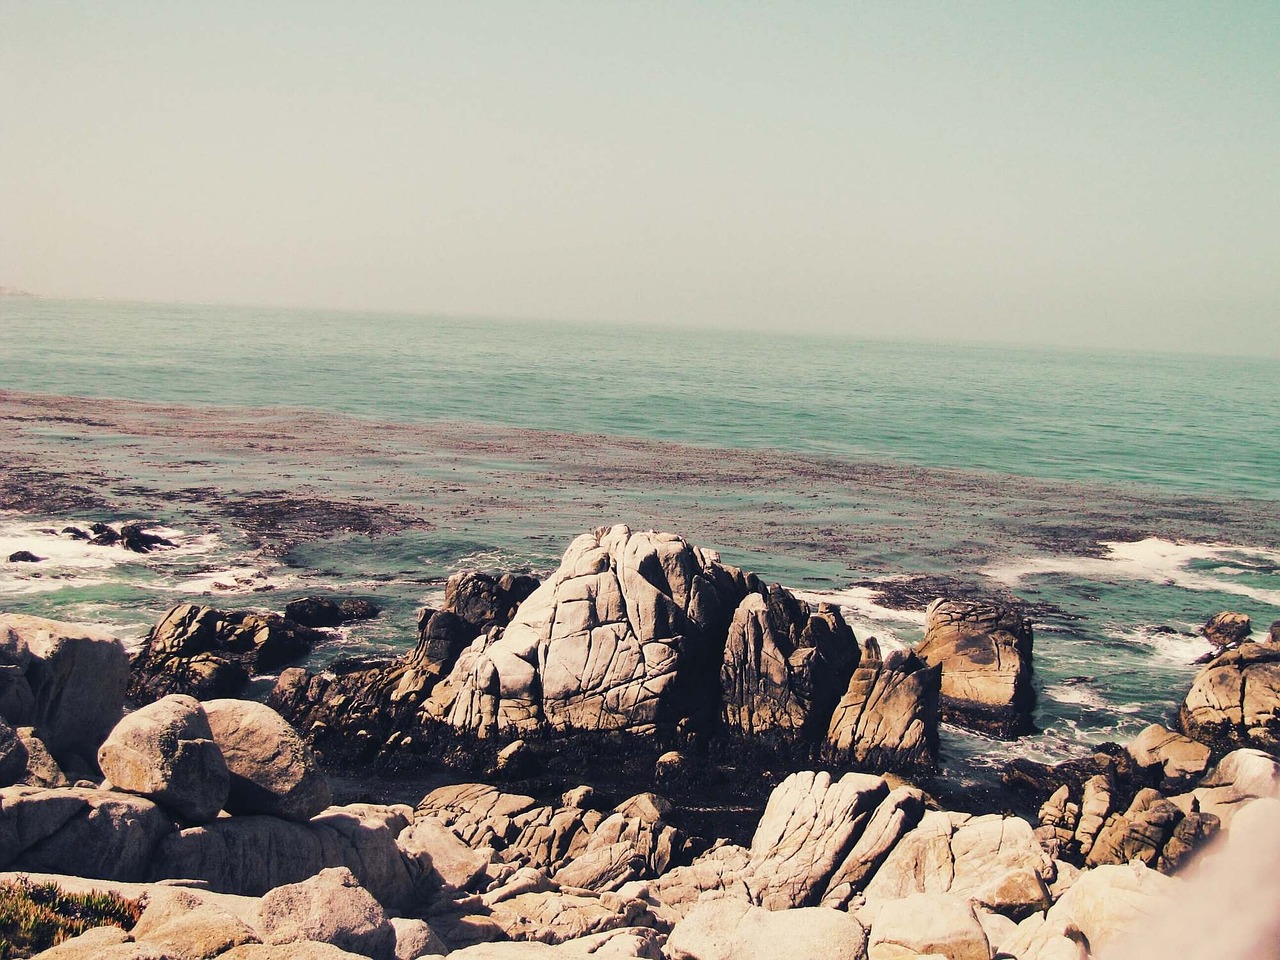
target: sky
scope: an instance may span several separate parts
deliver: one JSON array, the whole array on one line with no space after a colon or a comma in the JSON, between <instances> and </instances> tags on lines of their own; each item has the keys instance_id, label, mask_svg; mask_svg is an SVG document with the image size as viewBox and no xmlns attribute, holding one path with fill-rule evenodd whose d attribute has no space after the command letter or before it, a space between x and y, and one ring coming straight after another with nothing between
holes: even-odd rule
<instances>
[{"instance_id":1,"label":"sky","mask_svg":"<svg viewBox=\"0 0 1280 960\"><path fill-rule=\"evenodd\" d=\"M250 304L833 333L880 339L977 340L1280 355L1280 2L1256 2L683 2L428 2L79 2L0 0L0 284L52 296Z\"/></svg>"}]
</instances>

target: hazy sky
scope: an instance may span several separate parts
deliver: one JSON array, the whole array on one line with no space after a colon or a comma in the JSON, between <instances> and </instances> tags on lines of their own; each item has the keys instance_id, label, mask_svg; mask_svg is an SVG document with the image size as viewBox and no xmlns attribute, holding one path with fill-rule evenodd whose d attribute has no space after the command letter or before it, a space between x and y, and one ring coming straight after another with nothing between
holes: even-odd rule
<instances>
[{"instance_id":1,"label":"hazy sky","mask_svg":"<svg viewBox=\"0 0 1280 960\"><path fill-rule=\"evenodd\" d=\"M1280 354L1280 2L875 3L631 2L91 2L0 0L0 283L53 295L389 309L439 313L844 331L870 337L984 338Z\"/></svg>"}]
</instances>

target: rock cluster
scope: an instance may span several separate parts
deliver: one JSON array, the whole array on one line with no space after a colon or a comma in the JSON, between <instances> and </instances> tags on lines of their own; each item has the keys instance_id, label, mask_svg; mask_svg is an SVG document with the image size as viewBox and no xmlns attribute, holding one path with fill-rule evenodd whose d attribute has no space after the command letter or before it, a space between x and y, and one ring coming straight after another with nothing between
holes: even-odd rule
<instances>
[{"instance_id":1,"label":"rock cluster","mask_svg":"<svg viewBox=\"0 0 1280 960\"><path fill-rule=\"evenodd\" d=\"M308 653L325 635L277 614L242 611L223 611L195 604L180 604L170 609L154 627L133 662L128 695L136 703L146 703L170 694L184 694L203 700L237 696L253 673L276 669Z\"/></svg>"}]
</instances>

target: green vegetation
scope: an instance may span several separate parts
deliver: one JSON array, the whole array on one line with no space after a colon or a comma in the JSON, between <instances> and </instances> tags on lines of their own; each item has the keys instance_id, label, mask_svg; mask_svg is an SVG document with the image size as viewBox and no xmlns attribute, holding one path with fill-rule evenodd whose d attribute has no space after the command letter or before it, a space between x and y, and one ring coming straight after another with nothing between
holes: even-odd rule
<instances>
[{"instance_id":1,"label":"green vegetation","mask_svg":"<svg viewBox=\"0 0 1280 960\"><path fill-rule=\"evenodd\" d=\"M142 911L142 902L122 898L112 893L96 892L81 894L67 893L53 883L34 884L22 877L14 881L0 882L0 960L29 957L96 926L115 925L128 930L135 924Z\"/></svg>"}]
</instances>

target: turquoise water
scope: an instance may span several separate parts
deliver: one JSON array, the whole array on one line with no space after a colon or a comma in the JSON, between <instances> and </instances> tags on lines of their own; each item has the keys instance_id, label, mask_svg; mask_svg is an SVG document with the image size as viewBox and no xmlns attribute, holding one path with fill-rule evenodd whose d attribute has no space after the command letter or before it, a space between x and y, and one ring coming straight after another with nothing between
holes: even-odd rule
<instances>
[{"instance_id":1,"label":"turquoise water","mask_svg":"<svg viewBox=\"0 0 1280 960\"><path fill-rule=\"evenodd\" d=\"M1010 593L1034 605L1039 732L1019 748L1042 757L1067 757L1083 743L1130 736L1151 720L1168 721L1207 646L1192 631L1220 608L1246 611L1262 633L1280 610L1280 359L1121 354L847 340L737 332L698 332L220 307L0 299L0 390L21 391L2 420L9 490L28 472L50 470L51 484L80 478L99 506L37 493L0 517L0 555L25 548L49 559L39 566L0 564L0 606L102 625L136 641L170 604L185 600L279 609L291 597L325 591L371 596L387 608L382 619L344 631L316 660L355 650L401 651L412 645L413 608L437 600L447 574L465 568L549 570L577 532L616 520L674 530L812 598L839 601L859 634L910 644L921 636L921 614L876 592L910 577L947 577L976 590ZM346 531L263 535L244 516L264 492L330 500L357 518ZM179 548L142 558L69 543L53 533L67 523L135 518L169 527ZM956 773L1007 760L1008 747L947 730L946 759ZM143 409L73 397L110 398L176 405Z\"/></svg>"},{"instance_id":2,"label":"turquoise water","mask_svg":"<svg viewBox=\"0 0 1280 960\"><path fill-rule=\"evenodd\" d=\"M0 299L0 384L12 389L201 404L283 405L339 411L380 420L463 419L533 428L637 436L719 446L783 449L1060 479L1142 484L1168 491L1280 498L1280 359L1152 354L1094 353L978 345L879 343L779 334L660 330L244 308Z\"/></svg>"}]
</instances>

